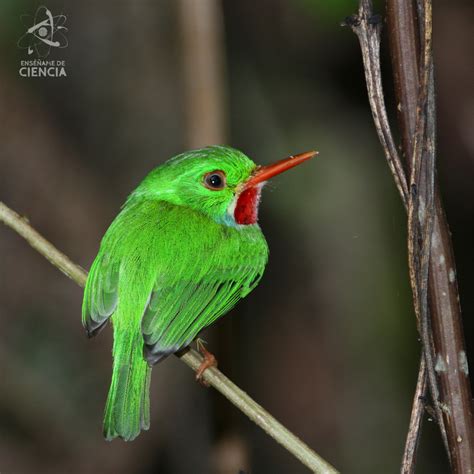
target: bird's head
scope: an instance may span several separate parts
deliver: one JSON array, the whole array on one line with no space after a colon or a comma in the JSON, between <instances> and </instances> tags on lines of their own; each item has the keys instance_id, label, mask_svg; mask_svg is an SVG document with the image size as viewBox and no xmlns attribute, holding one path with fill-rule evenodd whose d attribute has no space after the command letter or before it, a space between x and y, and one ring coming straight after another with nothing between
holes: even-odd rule
<instances>
[{"instance_id":1,"label":"bird's head","mask_svg":"<svg viewBox=\"0 0 474 474\"><path fill-rule=\"evenodd\" d=\"M203 212L219 223L235 226L256 224L261 191L264 184L268 179L297 165L318 154L313 151L289 157L267 166L258 166L243 153L233 148L221 146L213 146L194 150L175 156L151 172L129 198L157 199Z\"/></svg>"}]
</instances>

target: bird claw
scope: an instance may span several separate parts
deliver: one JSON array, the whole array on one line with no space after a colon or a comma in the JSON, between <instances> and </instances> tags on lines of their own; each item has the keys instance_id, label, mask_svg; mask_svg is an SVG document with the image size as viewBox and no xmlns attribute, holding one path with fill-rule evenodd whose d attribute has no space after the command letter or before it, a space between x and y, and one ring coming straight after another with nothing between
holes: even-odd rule
<instances>
[{"instance_id":1,"label":"bird claw","mask_svg":"<svg viewBox=\"0 0 474 474\"><path fill-rule=\"evenodd\" d=\"M208 351L205 347L205 341L199 338L196 340L197 350L203 355L203 360L196 372L196 380L202 385L206 387L210 386L208 382L203 378L204 372L209 368L218 366L217 360L213 354Z\"/></svg>"}]
</instances>

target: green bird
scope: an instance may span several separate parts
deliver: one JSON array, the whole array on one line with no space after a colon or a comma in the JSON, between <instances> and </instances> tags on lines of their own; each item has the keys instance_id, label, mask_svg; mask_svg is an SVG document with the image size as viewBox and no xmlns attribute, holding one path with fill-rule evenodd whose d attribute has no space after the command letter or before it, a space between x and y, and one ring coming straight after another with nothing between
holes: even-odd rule
<instances>
[{"instance_id":1,"label":"green bird","mask_svg":"<svg viewBox=\"0 0 474 474\"><path fill-rule=\"evenodd\" d=\"M271 165L260 167L240 151L225 146L213 146L180 154L153 170L132 193L104 236L88 276L83 298L82 321L90 337L96 335L111 318L114 333L112 378L104 415L104 435L108 441L118 436L128 442L150 426L149 389L152 366L172 354L188 346L201 331L227 312L242 298L251 292L261 279L268 257L268 247L257 221L261 190L266 180L314 156L317 152L308 152L287 158Z\"/></svg>"}]
</instances>

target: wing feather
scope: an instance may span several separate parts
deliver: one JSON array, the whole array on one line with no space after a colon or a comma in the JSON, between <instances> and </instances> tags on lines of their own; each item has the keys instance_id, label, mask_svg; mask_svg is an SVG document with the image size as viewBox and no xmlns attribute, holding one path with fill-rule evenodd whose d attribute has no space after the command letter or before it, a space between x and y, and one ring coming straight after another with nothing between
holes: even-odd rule
<instances>
[{"instance_id":1,"label":"wing feather","mask_svg":"<svg viewBox=\"0 0 474 474\"><path fill-rule=\"evenodd\" d=\"M267 257L266 244L261 254L253 255L253 259L246 263L229 261L229 265L221 265L216 269L203 273L197 264L195 271L196 279L190 277L188 272L186 280L176 280L175 275L160 275L159 282L154 289L144 313L142 321L142 331L145 343L145 356L149 363L154 364L168 355L185 347L195 338L200 331L211 324L221 316L228 312L239 300L247 295L258 283L263 273ZM168 280L171 284L163 286Z\"/></svg>"},{"instance_id":2,"label":"wing feather","mask_svg":"<svg viewBox=\"0 0 474 474\"><path fill-rule=\"evenodd\" d=\"M107 253L99 253L92 265L87 281L84 296L82 311L82 322L88 333L89 337L96 335L104 326L117 307L118 297L119 266L113 261Z\"/></svg>"}]
</instances>

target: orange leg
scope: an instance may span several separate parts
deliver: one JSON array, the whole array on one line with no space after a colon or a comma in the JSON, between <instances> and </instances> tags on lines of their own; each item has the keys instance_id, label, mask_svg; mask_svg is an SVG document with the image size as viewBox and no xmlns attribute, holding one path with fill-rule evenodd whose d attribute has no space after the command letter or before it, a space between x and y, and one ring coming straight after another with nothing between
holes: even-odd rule
<instances>
[{"instance_id":1,"label":"orange leg","mask_svg":"<svg viewBox=\"0 0 474 474\"><path fill-rule=\"evenodd\" d=\"M203 379L203 375L206 370L211 367L217 367L217 361L214 355L207 350L204 345L204 341L199 338L196 341L198 351L201 353L204 359L196 372L196 380L200 382L200 383L208 388L209 384Z\"/></svg>"}]
</instances>

